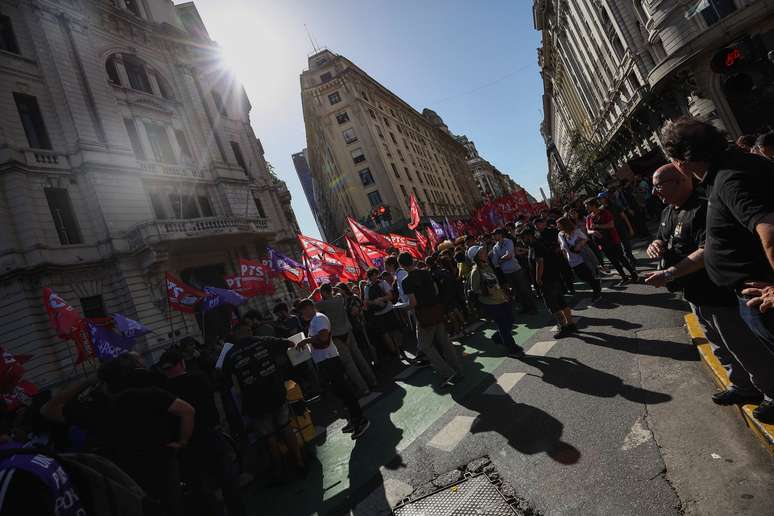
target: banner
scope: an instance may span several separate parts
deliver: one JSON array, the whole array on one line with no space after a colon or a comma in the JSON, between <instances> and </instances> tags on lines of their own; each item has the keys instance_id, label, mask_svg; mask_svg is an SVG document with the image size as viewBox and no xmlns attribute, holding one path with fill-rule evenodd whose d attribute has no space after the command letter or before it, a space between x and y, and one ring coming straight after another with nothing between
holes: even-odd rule
<instances>
[{"instance_id":1,"label":"banner","mask_svg":"<svg viewBox=\"0 0 774 516\"><path fill-rule=\"evenodd\" d=\"M445 226L446 234L449 239L453 241L457 238L457 235L454 227L452 223L449 222L448 217L445 217Z\"/></svg>"},{"instance_id":2,"label":"banner","mask_svg":"<svg viewBox=\"0 0 774 516\"><path fill-rule=\"evenodd\" d=\"M47 312L50 321L60 339L69 340L82 318L80 314L71 306L67 303L50 288L43 288L43 302Z\"/></svg>"},{"instance_id":3,"label":"banner","mask_svg":"<svg viewBox=\"0 0 774 516\"><path fill-rule=\"evenodd\" d=\"M430 252L435 252L437 245L441 242L436 232L432 228L428 227L426 229L428 243L430 247Z\"/></svg>"},{"instance_id":4,"label":"banner","mask_svg":"<svg viewBox=\"0 0 774 516\"><path fill-rule=\"evenodd\" d=\"M295 283L302 284L304 277L304 270L303 265L288 257L278 252L272 248L268 247L269 264L272 271L281 275L286 279Z\"/></svg>"},{"instance_id":5,"label":"banner","mask_svg":"<svg viewBox=\"0 0 774 516\"><path fill-rule=\"evenodd\" d=\"M429 240L419 231L415 230L415 235L419 246L421 246L421 249L424 253L429 254L428 251Z\"/></svg>"},{"instance_id":6,"label":"banner","mask_svg":"<svg viewBox=\"0 0 774 516\"><path fill-rule=\"evenodd\" d=\"M206 313L214 309L224 305L238 306L247 302L247 298L234 290L211 287L205 287L204 290L206 295L202 304L202 312Z\"/></svg>"},{"instance_id":7,"label":"banner","mask_svg":"<svg viewBox=\"0 0 774 516\"><path fill-rule=\"evenodd\" d=\"M86 326L88 330L94 355L100 360L104 361L112 359L130 350L134 347L135 343L134 339L128 338L112 331L106 327L95 324L90 321L86 321Z\"/></svg>"},{"instance_id":8,"label":"banner","mask_svg":"<svg viewBox=\"0 0 774 516\"><path fill-rule=\"evenodd\" d=\"M245 293L246 297L252 297L256 295L269 295L274 293L275 289L269 273L269 267L255 260L239 258L241 286Z\"/></svg>"},{"instance_id":9,"label":"banner","mask_svg":"<svg viewBox=\"0 0 774 516\"><path fill-rule=\"evenodd\" d=\"M119 313L113 313L111 315L116 328L120 334L128 338L134 338L153 332L151 330L139 322L131 319Z\"/></svg>"},{"instance_id":10,"label":"banner","mask_svg":"<svg viewBox=\"0 0 774 516\"><path fill-rule=\"evenodd\" d=\"M415 230L420 223L421 215L419 204L412 192L410 195L410 211L411 219L408 225L408 229Z\"/></svg>"},{"instance_id":11,"label":"banner","mask_svg":"<svg viewBox=\"0 0 774 516\"><path fill-rule=\"evenodd\" d=\"M345 239L351 255L361 270L364 275L368 269L375 266L368 254L362 246L348 236L345 235Z\"/></svg>"},{"instance_id":12,"label":"banner","mask_svg":"<svg viewBox=\"0 0 774 516\"><path fill-rule=\"evenodd\" d=\"M414 258L421 259L424 257L420 251L418 241L398 234L389 234L389 237L397 249L402 252L409 252Z\"/></svg>"},{"instance_id":13,"label":"banner","mask_svg":"<svg viewBox=\"0 0 774 516\"><path fill-rule=\"evenodd\" d=\"M342 258L343 264L342 272L340 276L340 280L345 282L352 281L358 281L360 278L360 268L358 265L357 261L353 258L346 256Z\"/></svg>"},{"instance_id":14,"label":"banner","mask_svg":"<svg viewBox=\"0 0 774 516\"><path fill-rule=\"evenodd\" d=\"M434 241L434 248L436 247L438 242L442 241L445 237L445 233L443 227L437 222L434 219L430 218L429 221L436 238Z\"/></svg>"},{"instance_id":15,"label":"banner","mask_svg":"<svg viewBox=\"0 0 774 516\"><path fill-rule=\"evenodd\" d=\"M168 272L165 275L165 279L167 291L167 298L171 309L185 313L194 313L196 309L196 304L203 298L205 294L199 290L182 282L180 279Z\"/></svg>"},{"instance_id":16,"label":"banner","mask_svg":"<svg viewBox=\"0 0 774 516\"><path fill-rule=\"evenodd\" d=\"M354 235L357 242L361 244L370 245L380 249L389 249L392 245L391 240L382 234L367 228L350 217L347 217L348 224Z\"/></svg>"}]
</instances>

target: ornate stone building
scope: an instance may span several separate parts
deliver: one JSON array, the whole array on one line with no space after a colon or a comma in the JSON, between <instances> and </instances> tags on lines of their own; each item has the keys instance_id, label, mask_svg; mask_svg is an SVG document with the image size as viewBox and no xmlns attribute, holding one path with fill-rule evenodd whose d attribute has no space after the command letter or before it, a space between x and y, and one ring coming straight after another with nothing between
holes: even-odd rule
<instances>
[{"instance_id":1,"label":"ornate stone building","mask_svg":"<svg viewBox=\"0 0 774 516\"><path fill-rule=\"evenodd\" d=\"M481 157L473 141L462 135L455 138L465 147L467 163L470 172L478 189L481 199L485 202L513 192L522 190L524 189L507 174L503 173L488 161ZM534 198L527 194L531 202L534 202Z\"/></svg>"},{"instance_id":2,"label":"ornate stone building","mask_svg":"<svg viewBox=\"0 0 774 516\"><path fill-rule=\"evenodd\" d=\"M535 27L542 32L542 45L538 55L544 84L542 133L546 142L549 167L549 183L554 193L574 191L582 182L577 169L577 161L591 157L600 170L650 173L659 156L657 130L666 119L685 114L701 116L725 128L731 137L762 129L771 122L774 71L769 52L773 49L774 3L768 0L635 0L631 2L604 0L536 0L533 5ZM729 54L740 57L729 66L719 66Z\"/></svg>"},{"instance_id":3,"label":"ornate stone building","mask_svg":"<svg viewBox=\"0 0 774 516\"><path fill-rule=\"evenodd\" d=\"M173 339L190 334L201 338L201 321L167 309L163 276L167 270L196 286L225 286L222 275L237 273L238 258L264 256L267 243L290 253L297 226L286 186L270 172L248 118L251 107L244 90L220 63L218 46L211 40L192 2L176 6L169 0L41 0L26 2L0 1L0 120L0 311L1 343L8 351L33 355L27 366L30 379L47 386L61 382L74 374L72 344L58 340L48 322L40 290L48 286L87 317L118 312L142 322L156 332L138 340L137 351L154 357ZM226 331L229 313L215 311L206 318L207 341ZM276 297L289 296L286 286L278 282ZM252 306L266 309L269 299L255 299Z\"/></svg>"},{"instance_id":4,"label":"ornate stone building","mask_svg":"<svg viewBox=\"0 0 774 516\"><path fill-rule=\"evenodd\" d=\"M410 217L409 197L412 192L420 203L424 216L467 217L479 201L476 188L467 168L465 149L453 136L440 117L431 110L417 111L346 58L327 50L322 50L309 57L309 67L300 77L303 111L306 128L308 164L313 178L315 201L319 223L325 235L334 242L344 234L348 215L372 226L371 215L374 209L385 207L390 215L389 220L382 219L379 228L402 232Z\"/></svg>"}]
</instances>

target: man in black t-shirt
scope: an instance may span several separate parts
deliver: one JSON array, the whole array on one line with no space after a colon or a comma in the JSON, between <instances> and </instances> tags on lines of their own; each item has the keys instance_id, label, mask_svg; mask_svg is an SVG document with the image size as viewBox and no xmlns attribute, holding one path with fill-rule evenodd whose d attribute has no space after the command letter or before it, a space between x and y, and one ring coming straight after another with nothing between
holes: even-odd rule
<instances>
[{"instance_id":1,"label":"man in black t-shirt","mask_svg":"<svg viewBox=\"0 0 774 516\"><path fill-rule=\"evenodd\" d=\"M284 379L279 370L276 357L286 352L294 344L287 340L269 336L255 337L250 336L250 328L240 324L235 330L238 340L235 346L225 357L223 369L224 382L228 389L237 387L241 399L242 415L247 421L247 427L253 427L259 435L276 444L277 435L282 437L290 452L297 468L301 469L305 467L301 452L295 435L289 426L290 412ZM275 454L276 466L281 465L281 457ZM279 449L275 444L269 447L273 454Z\"/></svg>"},{"instance_id":2,"label":"man in black t-shirt","mask_svg":"<svg viewBox=\"0 0 774 516\"><path fill-rule=\"evenodd\" d=\"M662 140L665 152L675 166L684 176L697 178L708 193L707 232L703 260L710 279L717 285L731 289L736 293L740 314L761 343L774 353L774 311L760 312L757 301L746 296L756 297L760 285L774 283L774 164L762 157L744 153L736 149L730 149L723 134L712 125L689 117L684 117L673 122L668 122L662 131ZM766 399L752 413L759 421L774 423L774 400Z\"/></svg>"},{"instance_id":3,"label":"man in black t-shirt","mask_svg":"<svg viewBox=\"0 0 774 516\"><path fill-rule=\"evenodd\" d=\"M653 175L654 192L667 204L663 211L657 237L649 246L647 252L649 257L661 260L660 271L649 276L645 283L659 286L664 284L672 291L681 290L702 324L716 356L728 372L730 383L729 388L713 395L713 401L721 405L742 404L761 401L763 392L774 395L774 356L759 343L739 314L736 298L731 291L717 286L712 282L703 268L675 279L670 269L695 253L701 253L705 244L707 200L702 191L694 189L692 179L683 176L672 164L661 166Z\"/></svg>"},{"instance_id":4,"label":"man in black t-shirt","mask_svg":"<svg viewBox=\"0 0 774 516\"><path fill-rule=\"evenodd\" d=\"M190 485L197 507L201 507L206 514L224 514L224 508L207 478L214 479L216 485L222 489L224 501L228 507L228 515L239 515L244 513L239 490L239 474L235 459L230 451L230 446L220 428L219 416L215 403L215 391L206 376L200 373L188 373L186 367L186 362L181 354L175 350L168 350L162 354L158 364L167 377L166 389L193 406L195 410L195 422L190 444L181 454L182 473Z\"/></svg>"},{"instance_id":5,"label":"man in black t-shirt","mask_svg":"<svg viewBox=\"0 0 774 516\"><path fill-rule=\"evenodd\" d=\"M529 259L535 271L535 282L542 292L545 304L555 317L559 326L558 332L554 334L554 338L560 339L578 330L572 318L571 310L564 297L561 276L562 258L549 249L539 240L533 227L527 226L521 230L520 236L529 247Z\"/></svg>"},{"instance_id":6,"label":"man in black t-shirt","mask_svg":"<svg viewBox=\"0 0 774 516\"><path fill-rule=\"evenodd\" d=\"M442 379L441 387L449 387L455 385L462 377L458 359L445 327L445 317L444 308L440 298L438 288L430 271L417 269L411 254L404 252L399 255L398 261L409 273L403 281L403 293L408 297L410 306L414 309L417 321L417 336L418 348L427 358L432 366Z\"/></svg>"}]
</instances>

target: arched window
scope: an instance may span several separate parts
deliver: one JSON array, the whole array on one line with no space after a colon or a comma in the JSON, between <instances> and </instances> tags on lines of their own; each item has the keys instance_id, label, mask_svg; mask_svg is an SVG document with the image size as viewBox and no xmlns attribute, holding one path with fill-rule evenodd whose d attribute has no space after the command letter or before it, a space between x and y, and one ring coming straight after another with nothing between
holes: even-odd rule
<instances>
[{"instance_id":1,"label":"arched window","mask_svg":"<svg viewBox=\"0 0 774 516\"><path fill-rule=\"evenodd\" d=\"M173 98L172 91L167 81L142 59L132 54L112 54L106 61L105 67L109 82L116 85L127 87L139 91L169 99ZM120 71L122 67L128 80L128 85L122 82Z\"/></svg>"}]
</instances>

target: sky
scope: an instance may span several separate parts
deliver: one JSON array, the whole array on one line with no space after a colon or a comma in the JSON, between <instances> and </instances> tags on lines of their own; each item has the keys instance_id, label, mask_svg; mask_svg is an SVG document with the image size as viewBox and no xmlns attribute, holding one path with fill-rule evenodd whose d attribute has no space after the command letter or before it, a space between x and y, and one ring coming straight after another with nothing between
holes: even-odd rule
<instances>
[{"instance_id":1,"label":"sky","mask_svg":"<svg viewBox=\"0 0 774 516\"><path fill-rule=\"evenodd\" d=\"M291 160L291 155L306 147L299 78L313 49L305 25L318 45L346 57L418 111L427 107L437 112L454 134L464 134L474 141L480 155L540 199L539 186L547 192L545 145L538 130L542 115L542 83L536 58L541 36L532 26L531 0L490 0L473 2L457 0L198 0L194 1L212 39L221 46L226 59L245 88L252 105L251 124L277 174L287 183L292 195L292 205L303 233L319 238L318 231Z\"/></svg>"}]
</instances>

